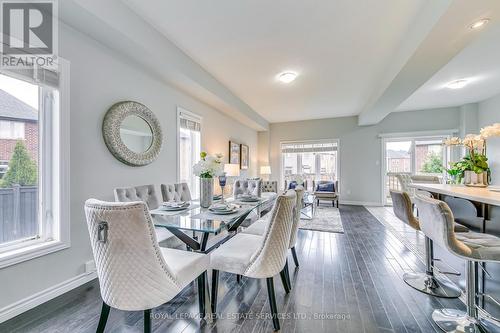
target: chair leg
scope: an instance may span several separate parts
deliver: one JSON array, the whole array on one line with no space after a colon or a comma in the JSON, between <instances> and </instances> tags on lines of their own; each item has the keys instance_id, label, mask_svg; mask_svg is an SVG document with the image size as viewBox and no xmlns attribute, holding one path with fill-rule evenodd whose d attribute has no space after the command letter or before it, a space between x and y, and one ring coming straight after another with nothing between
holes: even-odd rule
<instances>
[{"instance_id":1,"label":"chair leg","mask_svg":"<svg viewBox=\"0 0 500 333\"><path fill-rule=\"evenodd\" d=\"M103 302L98 326L96 332L97 333L103 333L106 325L110 310L110 306Z\"/></svg>"},{"instance_id":2,"label":"chair leg","mask_svg":"<svg viewBox=\"0 0 500 333\"><path fill-rule=\"evenodd\" d=\"M335 200L332 200L332 206L335 207Z\"/></svg>"},{"instance_id":3,"label":"chair leg","mask_svg":"<svg viewBox=\"0 0 500 333\"><path fill-rule=\"evenodd\" d=\"M280 323L279 323L277 307L276 302L274 287L273 277L271 277L266 279L267 284L267 288L270 305L272 318L273 322L273 326L275 331L279 331L280 329Z\"/></svg>"},{"instance_id":4,"label":"chair leg","mask_svg":"<svg viewBox=\"0 0 500 333\"><path fill-rule=\"evenodd\" d=\"M219 272L218 270L212 270L212 281L211 300L211 304L212 312L216 314L217 302L218 288Z\"/></svg>"},{"instance_id":5,"label":"chair leg","mask_svg":"<svg viewBox=\"0 0 500 333\"><path fill-rule=\"evenodd\" d=\"M461 294L461 289L452 282L448 280L442 279L434 275L434 268L433 243L431 239L426 236L425 237L426 273L406 273L403 275L403 279L408 285L417 290L432 296L446 298L458 298Z\"/></svg>"},{"instance_id":6,"label":"chair leg","mask_svg":"<svg viewBox=\"0 0 500 333\"><path fill-rule=\"evenodd\" d=\"M291 250L293 259L296 267L299 267L299 263L296 252L295 247L292 247Z\"/></svg>"},{"instance_id":7,"label":"chair leg","mask_svg":"<svg viewBox=\"0 0 500 333\"><path fill-rule=\"evenodd\" d=\"M241 280L241 275L237 274L236 279L237 277L237 283L240 284Z\"/></svg>"},{"instance_id":8,"label":"chair leg","mask_svg":"<svg viewBox=\"0 0 500 333\"><path fill-rule=\"evenodd\" d=\"M285 272L289 288L291 291L292 287L291 280L289 271L288 262L289 261L286 261L285 268Z\"/></svg>"},{"instance_id":9,"label":"chair leg","mask_svg":"<svg viewBox=\"0 0 500 333\"><path fill-rule=\"evenodd\" d=\"M288 280L286 274L287 274L286 269L284 266L282 270L280 273L280 275L283 286L284 289L287 294L290 292L290 288Z\"/></svg>"},{"instance_id":10,"label":"chair leg","mask_svg":"<svg viewBox=\"0 0 500 333\"><path fill-rule=\"evenodd\" d=\"M205 270L197 279L198 285L198 289L199 307L200 319L204 319L206 314L205 305L205 294L206 272Z\"/></svg>"},{"instance_id":11,"label":"chair leg","mask_svg":"<svg viewBox=\"0 0 500 333\"><path fill-rule=\"evenodd\" d=\"M151 333L151 309L147 309L149 310L144 310L144 333Z\"/></svg>"},{"instance_id":12,"label":"chair leg","mask_svg":"<svg viewBox=\"0 0 500 333\"><path fill-rule=\"evenodd\" d=\"M476 264L471 261L467 261L466 266L466 295L467 303L466 312L455 309L436 309L432 314L432 318L437 325L444 331L449 332L500 332L500 323L492 317L478 315L476 299L477 295L476 290L476 283L475 276Z\"/></svg>"}]
</instances>

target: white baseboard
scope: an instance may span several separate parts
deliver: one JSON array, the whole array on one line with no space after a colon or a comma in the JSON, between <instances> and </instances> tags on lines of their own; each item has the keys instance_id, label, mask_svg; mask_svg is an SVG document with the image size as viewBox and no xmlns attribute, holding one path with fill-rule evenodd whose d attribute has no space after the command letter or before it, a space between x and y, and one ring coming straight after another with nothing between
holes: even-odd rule
<instances>
[{"instance_id":1,"label":"white baseboard","mask_svg":"<svg viewBox=\"0 0 500 333\"><path fill-rule=\"evenodd\" d=\"M95 271L90 273L84 273L67 280L16 302L0 309L0 323L12 318L35 307L44 303L73 289L90 281L97 277Z\"/></svg>"},{"instance_id":2,"label":"white baseboard","mask_svg":"<svg viewBox=\"0 0 500 333\"><path fill-rule=\"evenodd\" d=\"M370 202L358 201L340 200L340 204L349 205L367 206L381 206L383 205L379 202Z\"/></svg>"}]
</instances>

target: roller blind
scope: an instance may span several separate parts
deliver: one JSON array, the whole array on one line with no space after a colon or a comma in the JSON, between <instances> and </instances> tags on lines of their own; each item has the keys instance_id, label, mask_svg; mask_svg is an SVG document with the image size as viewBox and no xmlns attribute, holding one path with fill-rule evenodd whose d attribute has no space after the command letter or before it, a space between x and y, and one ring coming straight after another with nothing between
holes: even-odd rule
<instances>
[{"instance_id":1,"label":"roller blind","mask_svg":"<svg viewBox=\"0 0 500 333\"><path fill-rule=\"evenodd\" d=\"M179 120L180 122L180 128L181 128L193 131L201 132L201 122L200 120L193 117L192 116L181 113L180 114Z\"/></svg>"},{"instance_id":2,"label":"roller blind","mask_svg":"<svg viewBox=\"0 0 500 333\"><path fill-rule=\"evenodd\" d=\"M300 153L311 152L315 153L328 152L332 152L337 151L337 142L294 142L292 143L281 143L281 149L282 153Z\"/></svg>"},{"instance_id":3,"label":"roller blind","mask_svg":"<svg viewBox=\"0 0 500 333\"><path fill-rule=\"evenodd\" d=\"M0 73L14 77L28 82L46 86L54 88L58 88L59 84L60 76L58 71L54 69L49 69L35 65L30 67L8 68L2 68Z\"/></svg>"}]
</instances>

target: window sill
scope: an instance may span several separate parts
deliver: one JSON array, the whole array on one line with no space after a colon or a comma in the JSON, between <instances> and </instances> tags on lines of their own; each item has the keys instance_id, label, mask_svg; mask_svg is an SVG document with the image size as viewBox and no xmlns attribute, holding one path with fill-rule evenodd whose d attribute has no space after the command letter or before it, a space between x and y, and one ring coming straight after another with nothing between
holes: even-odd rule
<instances>
[{"instance_id":1,"label":"window sill","mask_svg":"<svg viewBox=\"0 0 500 333\"><path fill-rule=\"evenodd\" d=\"M71 247L70 246L69 242L58 241L51 241L39 243L34 244L4 252L5 253L0 253L0 269L26 261L49 254L55 252Z\"/></svg>"}]
</instances>

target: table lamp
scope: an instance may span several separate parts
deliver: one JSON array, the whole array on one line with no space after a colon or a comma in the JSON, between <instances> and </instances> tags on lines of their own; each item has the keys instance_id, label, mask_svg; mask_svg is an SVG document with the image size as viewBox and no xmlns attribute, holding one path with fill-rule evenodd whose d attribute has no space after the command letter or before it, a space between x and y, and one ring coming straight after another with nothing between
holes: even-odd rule
<instances>
[{"instance_id":1,"label":"table lamp","mask_svg":"<svg viewBox=\"0 0 500 333\"><path fill-rule=\"evenodd\" d=\"M260 169L260 174L263 175L268 175L268 179L270 174L271 176L271 167L268 165L264 165L266 166L261 166Z\"/></svg>"}]
</instances>

